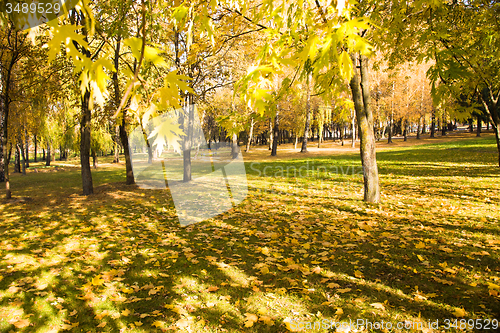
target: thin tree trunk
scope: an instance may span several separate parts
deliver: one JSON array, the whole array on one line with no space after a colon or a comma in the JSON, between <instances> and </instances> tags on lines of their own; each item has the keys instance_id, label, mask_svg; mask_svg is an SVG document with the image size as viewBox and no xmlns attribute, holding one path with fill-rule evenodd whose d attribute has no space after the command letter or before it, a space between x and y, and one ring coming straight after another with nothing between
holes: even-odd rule
<instances>
[{"instance_id":1,"label":"thin tree trunk","mask_svg":"<svg viewBox=\"0 0 500 333\"><path fill-rule=\"evenodd\" d=\"M481 118L478 114L477 119L477 131L476 135L477 137L481 137L481 133L482 123Z\"/></svg>"},{"instance_id":2,"label":"thin tree trunk","mask_svg":"<svg viewBox=\"0 0 500 333\"><path fill-rule=\"evenodd\" d=\"M279 110L276 110L276 114L274 118L274 124L273 129L274 133L273 136L274 138L272 146L271 156L276 156L277 154L278 139L279 133Z\"/></svg>"},{"instance_id":3,"label":"thin tree trunk","mask_svg":"<svg viewBox=\"0 0 500 333\"><path fill-rule=\"evenodd\" d=\"M500 114L499 110L500 94L494 99L490 91L490 99L491 105L488 105L487 100L486 102L481 94L481 100L486 110L488 111L493 129L496 138L498 154L498 164L500 168Z\"/></svg>"},{"instance_id":4,"label":"thin tree trunk","mask_svg":"<svg viewBox=\"0 0 500 333\"><path fill-rule=\"evenodd\" d=\"M51 162L51 148L50 143L47 143L47 147L46 162L46 166L50 166Z\"/></svg>"},{"instance_id":5,"label":"thin tree trunk","mask_svg":"<svg viewBox=\"0 0 500 333\"><path fill-rule=\"evenodd\" d=\"M249 152L251 147L251 145L253 138L253 134L255 122L253 118L251 118L251 124L249 132L248 139L246 147L246 152Z\"/></svg>"},{"instance_id":6,"label":"thin tree trunk","mask_svg":"<svg viewBox=\"0 0 500 333\"><path fill-rule=\"evenodd\" d=\"M126 173L126 184L131 185L135 183L132 165L131 154L129 144L128 135L126 129L126 122L127 112L125 107L121 113L122 114L117 116L120 117L118 121L119 126L118 130L122 148L123 148L125 157ZM118 36L117 45L115 51L114 60L114 64L115 70L112 76L112 78L114 89L114 103L116 108L118 108L121 102L122 97L120 91L119 81L118 77L119 71L119 65L121 42L121 36Z\"/></svg>"},{"instance_id":7,"label":"thin tree trunk","mask_svg":"<svg viewBox=\"0 0 500 333\"><path fill-rule=\"evenodd\" d=\"M24 131L25 133L25 167L28 168L29 168L29 138L28 133L26 128L26 126Z\"/></svg>"},{"instance_id":8,"label":"thin tree trunk","mask_svg":"<svg viewBox=\"0 0 500 333\"><path fill-rule=\"evenodd\" d=\"M404 129L403 133L404 137L404 141L407 141L408 131L408 123L406 119L404 121Z\"/></svg>"},{"instance_id":9,"label":"thin tree trunk","mask_svg":"<svg viewBox=\"0 0 500 333\"><path fill-rule=\"evenodd\" d=\"M231 153L232 159L236 159L237 158L239 154L238 150L239 144L238 139L238 135L235 133L233 133L232 136L231 149Z\"/></svg>"},{"instance_id":10,"label":"thin tree trunk","mask_svg":"<svg viewBox=\"0 0 500 333\"><path fill-rule=\"evenodd\" d=\"M352 122L351 126L352 130L352 136L351 147L354 148L355 148L356 136L356 125L355 114L352 114Z\"/></svg>"},{"instance_id":11,"label":"thin tree trunk","mask_svg":"<svg viewBox=\"0 0 500 333\"><path fill-rule=\"evenodd\" d=\"M269 143L268 141L269 146L269 150L273 150L272 149L273 142L275 138L274 137L274 133L273 129L272 120L270 117L268 121L269 123Z\"/></svg>"},{"instance_id":12,"label":"thin tree trunk","mask_svg":"<svg viewBox=\"0 0 500 333\"><path fill-rule=\"evenodd\" d=\"M91 154L93 162L93 168L96 169L97 169L97 155L95 150L93 149L91 149Z\"/></svg>"},{"instance_id":13,"label":"thin tree trunk","mask_svg":"<svg viewBox=\"0 0 500 333\"><path fill-rule=\"evenodd\" d=\"M307 147L308 138L310 126L311 116L310 97L311 99L310 88L310 74L308 74L306 82L307 87L306 106L306 121L305 125L303 141L302 142L301 153L306 153L308 152Z\"/></svg>"},{"instance_id":14,"label":"thin tree trunk","mask_svg":"<svg viewBox=\"0 0 500 333\"><path fill-rule=\"evenodd\" d=\"M430 138L434 138L435 136L435 125L436 127L435 120L435 109L433 106L432 110L431 125L430 134Z\"/></svg>"},{"instance_id":15,"label":"thin tree trunk","mask_svg":"<svg viewBox=\"0 0 500 333\"><path fill-rule=\"evenodd\" d=\"M185 130L186 136L183 141L184 146L183 149L183 163L184 169L183 178L183 182L188 182L192 180L191 161L191 152L193 135L194 115L194 107L192 104L192 94L188 93L186 101L187 102L186 111L188 112L187 125L187 130Z\"/></svg>"},{"instance_id":16,"label":"thin tree trunk","mask_svg":"<svg viewBox=\"0 0 500 333\"><path fill-rule=\"evenodd\" d=\"M120 133L119 126L116 126L115 129L114 149L114 158L113 163L119 163L119 149Z\"/></svg>"},{"instance_id":17,"label":"thin tree trunk","mask_svg":"<svg viewBox=\"0 0 500 333\"><path fill-rule=\"evenodd\" d=\"M34 161L36 164L37 160L37 136L35 133L34 138Z\"/></svg>"},{"instance_id":18,"label":"thin tree trunk","mask_svg":"<svg viewBox=\"0 0 500 333\"><path fill-rule=\"evenodd\" d=\"M93 186L90 162L91 131L91 111L89 107L90 97L90 92L87 88L82 98L80 130L81 139L80 146L80 153L81 171L82 183L83 195L89 195L93 194Z\"/></svg>"},{"instance_id":19,"label":"thin tree trunk","mask_svg":"<svg viewBox=\"0 0 500 333\"><path fill-rule=\"evenodd\" d=\"M21 158L22 174L25 175L26 175L26 155L24 149L24 147L22 141L21 141L19 145L20 152L21 154Z\"/></svg>"},{"instance_id":20,"label":"thin tree trunk","mask_svg":"<svg viewBox=\"0 0 500 333\"><path fill-rule=\"evenodd\" d=\"M19 143L16 143L15 146L15 151L14 168L14 173L21 173L21 161L20 154Z\"/></svg>"},{"instance_id":21,"label":"thin tree trunk","mask_svg":"<svg viewBox=\"0 0 500 333\"><path fill-rule=\"evenodd\" d=\"M421 127L421 122L422 118L421 116L418 120L417 130L416 134L416 138L417 140L421 139L420 137L421 133L420 135Z\"/></svg>"},{"instance_id":22,"label":"thin tree trunk","mask_svg":"<svg viewBox=\"0 0 500 333\"><path fill-rule=\"evenodd\" d=\"M378 170L376 159L375 139L373 129L373 116L371 108L370 93L368 83L368 58L365 56L360 56L359 63L360 61L361 74L356 70L350 82L350 85L356 112L360 133L360 152L363 169L364 187L364 201L372 203L376 203L380 202L380 192ZM357 58L355 55L351 55L354 66L356 69Z\"/></svg>"}]
</instances>

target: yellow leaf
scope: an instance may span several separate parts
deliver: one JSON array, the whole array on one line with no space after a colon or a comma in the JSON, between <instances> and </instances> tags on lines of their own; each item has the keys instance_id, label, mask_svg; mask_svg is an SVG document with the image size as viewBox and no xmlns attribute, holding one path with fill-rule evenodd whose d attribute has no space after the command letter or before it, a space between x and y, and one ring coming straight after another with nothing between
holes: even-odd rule
<instances>
[{"instance_id":1,"label":"yellow leaf","mask_svg":"<svg viewBox=\"0 0 500 333\"><path fill-rule=\"evenodd\" d=\"M268 248L266 247L262 248L261 249L261 253L267 256L269 256L270 252Z\"/></svg>"},{"instance_id":2,"label":"yellow leaf","mask_svg":"<svg viewBox=\"0 0 500 333\"><path fill-rule=\"evenodd\" d=\"M271 317L267 316L262 316L258 319L263 322L267 325L269 326L273 326L274 324L274 322Z\"/></svg>"},{"instance_id":3,"label":"yellow leaf","mask_svg":"<svg viewBox=\"0 0 500 333\"><path fill-rule=\"evenodd\" d=\"M422 262L425 260L421 255L417 255L417 258Z\"/></svg>"},{"instance_id":4,"label":"yellow leaf","mask_svg":"<svg viewBox=\"0 0 500 333\"><path fill-rule=\"evenodd\" d=\"M338 289L337 292L342 293L346 293L352 290L350 289L352 288L346 288L342 289Z\"/></svg>"},{"instance_id":5,"label":"yellow leaf","mask_svg":"<svg viewBox=\"0 0 500 333\"><path fill-rule=\"evenodd\" d=\"M133 323L138 327L143 325L144 324L140 321L137 321Z\"/></svg>"},{"instance_id":6,"label":"yellow leaf","mask_svg":"<svg viewBox=\"0 0 500 333\"><path fill-rule=\"evenodd\" d=\"M342 315L344 313L343 310L344 309L338 308L337 307L335 314L336 315Z\"/></svg>"},{"instance_id":7,"label":"yellow leaf","mask_svg":"<svg viewBox=\"0 0 500 333\"><path fill-rule=\"evenodd\" d=\"M385 310L385 308L384 304L380 303L371 303L373 304L369 304L373 307L377 309L384 310Z\"/></svg>"},{"instance_id":8,"label":"yellow leaf","mask_svg":"<svg viewBox=\"0 0 500 333\"><path fill-rule=\"evenodd\" d=\"M269 268L266 266L265 266L261 268L261 273L264 274L268 274L269 272Z\"/></svg>"},{"instance_id":9,"label":"yellow leaf","mask_svg":"<svg viewBox=\"0 0 500 333\"><path fill-rule=\"evenodd\" d=\"M420 242L416 244L415 243L415 248L418 249L424 249L426 247L425 243L421 242Z\"/></svg>"},{"instance_id":10,"label":"yellow leaf","mask_svg":"<svg viewBox=\"0 0 500 333\"><path fill-rule=\"evenodd\" d=\"M121 289L122 292L127 293L129 294L134 292L134 291L133 289L124 287L124 288Z\"/></svg>"},{"instance_id":11,"label":"yellow leaf","mask_svg":"<svg viewBox=\"0 0 500 333\"><path fill-rule=\"evenodd\" d=\"M121 314L122 316L126 316L125 317L130 315L131 311L127 309L126 309L122 311Z\"/></svg>"},{"instance_id":12,"label":"yellow leaf","mask_svg":"<svg viewBox=\"0 0 500 333\"><path fill-rule=\"evenodd\" d=\"M460 308L455 308L454 312L452 313L457 317L465 317L467 313L464 309Z\"/></svg>"},{"instance_id":13,"label":"yellow leaf","mask_svg":"<svg viewBox=\"0 0 500 333\"><path fill-rule=\"evenodd\" d=\"M364 276L362 272L358 270L357 269L354 273L355 277L359 278L363 278Z\"/></svg>"},{"instance_id":14,"label":"yellow leaf","mask_svg":"<svg viewBox=\"0 0 500 333\"><path fill-rule=\"evenodd\" d=\"M100 328L107 326L105 325L107 325L107 322L102 322L98 325L96 326Z\"/></svg>"},{"instance_id":15,"label":"yellow leaf","mask_svg":"<svg viewBox=\"0 0 500 333\"><path fill-rule=\"evenodd\" d=\"M17 328L22 328L26 327L30 325L30 321L27 319L21 319L16 322L12 324Z\"/></svg>"},{"instance_id":16,"label":"yellow leaf","mask_svg":"<svg viewBox=\"0 0 500 333\"><path fill-rule=\"evenodd\" d=\"M104 280L102 280L100 275L95 276L92 280L92 285L97 286L101 286L103 284Z\"/></svg>"},{"instance_id":17,"label":"yellow leaf","mask_svg":"<svg viewBox=\"0 0 500 333\"><path fill-rule=\"evenodd\" d=\"M250 313L245 313L245 317L246 316L244 321L245 327L251 327L255 324L254 323L258 321L258 316L254 314Z\"/></svg>"},{"instance_id":18,"label":"yellow leaf","mask_svg":"<svg viewBox=\"0 0 500 333\"><path fill-rule=\"evenodd\" d=\"M288 331L293 332L298 332L303 330L299 327L298 322L295 321L289 318L285 318L284 321L283 321Z\"/></svg>"}]
</instances>

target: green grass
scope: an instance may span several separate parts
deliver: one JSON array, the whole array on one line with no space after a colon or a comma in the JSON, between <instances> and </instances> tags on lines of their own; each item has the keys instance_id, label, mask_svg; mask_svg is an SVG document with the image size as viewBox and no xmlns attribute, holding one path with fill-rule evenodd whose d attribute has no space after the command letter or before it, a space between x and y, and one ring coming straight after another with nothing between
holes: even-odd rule
<instances>
[{"instance_id":1,"label":"green grass","mask_svg":"<svg viewBox=\"0 0 500 333\"><path fill-rule=\"evenodd\" d=\"M270 161L258 163L247 162L249 196L242 204L229 212L205 222L184 228L178 226L172 200L168 191L146 190L124 185L125 174L121 167L109 166L92 172L96 195L81 197L79 170L75 168L11 176L14 195L33 199L0 203L0 332L47 332L67 331L76 332L143 332L180 331L203 332L287 332L286 318L304 322L367 320L371 322L420 322L469 319L500 319L500 300L498 296L500 281L500 177L494 140L490 137L394 149L378 153L383 203L371 206L362 201L362 178L358 154Z\"/></svg>"}]
</instances>

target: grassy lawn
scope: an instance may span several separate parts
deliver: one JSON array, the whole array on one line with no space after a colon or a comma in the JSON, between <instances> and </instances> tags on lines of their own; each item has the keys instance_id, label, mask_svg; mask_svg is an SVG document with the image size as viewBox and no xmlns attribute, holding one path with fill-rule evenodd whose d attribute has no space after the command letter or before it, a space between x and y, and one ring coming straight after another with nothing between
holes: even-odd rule
<instances>
[{"instance_id":1,"label":"grassy lawn","mask_svg":"<svg viewBox=\"0 0 500 333\"><path fill-rule=\"evenodd\" d=\"M151 332L174 331L199 332L293 332L301 323L317 324L315 329L305 331L323 332L333 322L365 321L363 331L383 332L367 324L392 322L392 332L433 331L429 324L439 320L440 330L453 326L445 332L473 331L463 324L472 319L487 326L487 319L500 318L500 175L494 137L487 136L432 144L399 146L378 153L383 203L369 206L362 201L362 176L358 152L331 156L294 154L292 158L258 160L246 157L250 193L242 205L209 221L183 228L178 225L169 191L144 190L124 184L125 173L122 166L105 165L93 173L96 195L81 197L79 169L70 167L45 169L11 177L14 196L31 198L0 203L0 332ZM396 324L405 322L416 329L397 329Z\"/></svg>"}]
</instances>

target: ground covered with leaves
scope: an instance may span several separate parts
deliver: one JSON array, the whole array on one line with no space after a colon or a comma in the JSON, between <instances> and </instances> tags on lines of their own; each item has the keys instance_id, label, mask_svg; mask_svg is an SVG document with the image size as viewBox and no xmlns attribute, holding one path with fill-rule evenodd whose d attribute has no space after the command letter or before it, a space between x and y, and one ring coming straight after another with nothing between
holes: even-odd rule
<instances>
[{"instance_id":1,"label":"ground covered with leaves","mask_svg":"<svg viewBox=\"0 0 500 333\"><path fill-rule=\"evenodd\" d=\"M178 225L171 197L167 191L144 190L124 185L122 167L107 166L94 172L95 196L81 197L78 169L65 167L13 177L13 192L21 199L0 203L0 332L152 332L173 331L202 332L265 332L310 331L402 331L445 332L478 330L480 324L494 328L493 318L500 319L500 179L494 137L484 138L390 149L378 154L383 195L381 204L369 205L362 201L362 176L358 154L288 158L256 162L246 157L250 193L244 203L225 214L205 222L183 228ZM345 323L337 329L330 327L335 323ZM376 323L385 323L385 327L377 329ZM397 328L398 323L406 324L406 328Z\"/></svg>"}]
</instances>

